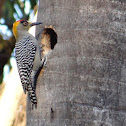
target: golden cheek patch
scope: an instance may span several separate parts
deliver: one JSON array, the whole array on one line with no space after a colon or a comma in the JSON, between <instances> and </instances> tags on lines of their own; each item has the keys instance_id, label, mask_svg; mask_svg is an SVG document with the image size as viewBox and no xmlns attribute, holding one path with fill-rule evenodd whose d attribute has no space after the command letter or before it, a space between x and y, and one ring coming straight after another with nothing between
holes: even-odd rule
<instances>
[{"instance_id":1,"label":"golden cheek patch","mask_svg":"<svg viewBox=\"0 0 126 126\"><path fill-rule=\"evenodd\" d=\"M17 38L17 26L19 25L20 21L16 21L18 22L13 23L13 33L16 38Z\"/></svg>"}]
</instances>

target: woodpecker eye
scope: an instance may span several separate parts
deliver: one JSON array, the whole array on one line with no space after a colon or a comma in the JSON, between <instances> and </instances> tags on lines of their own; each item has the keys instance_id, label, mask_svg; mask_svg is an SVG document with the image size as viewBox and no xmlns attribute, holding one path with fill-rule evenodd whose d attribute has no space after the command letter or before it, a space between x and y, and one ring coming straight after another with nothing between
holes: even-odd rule
<instances>
[{"instance_id":1,"label":"woodpecker eye","mask_svg":"<svg viewBox=\"0 0 126 126\"><path fill-rule=\"evenodd\" d=\"M23 22L23 25L26 26L28 25L28 22L24 21L26 22Z\"/></svg>"},{"instance_id":2,"label":"woodpecker eye","mask_svg":"<svg viewBox=\"0 0 126 126\"><path fill-rule=\"evenodd\" d=\"M28 24L28 22L26 20L22 20L21 23L25 26L29 25Z\"/></svg>"}]
</instances>

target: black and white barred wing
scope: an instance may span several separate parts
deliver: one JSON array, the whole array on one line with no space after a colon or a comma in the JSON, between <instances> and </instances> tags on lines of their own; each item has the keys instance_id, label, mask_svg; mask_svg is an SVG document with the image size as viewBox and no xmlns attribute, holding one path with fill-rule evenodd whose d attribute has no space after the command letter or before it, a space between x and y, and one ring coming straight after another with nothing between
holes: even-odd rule
<instances>
[{"instance_id":1,"label":"black and white barred wing","mask_svg":"<svg viewBox=\"0 0 126 126\"><path fill-rule=\"evenodd\" d=\"M25 93L26 93L27 90L28 92L32 103L37 104L36 96L35 92L35 88L34 90L32 83L33 78L31 76L32 71L33 67L34 59L35 57L36 47L33 42L31 38L30 37L26 37L28 38L25 38L16 43L15 49L16 53L16 59L18 70L20 77L23 88Z\"/></svg>"}]
</instances>

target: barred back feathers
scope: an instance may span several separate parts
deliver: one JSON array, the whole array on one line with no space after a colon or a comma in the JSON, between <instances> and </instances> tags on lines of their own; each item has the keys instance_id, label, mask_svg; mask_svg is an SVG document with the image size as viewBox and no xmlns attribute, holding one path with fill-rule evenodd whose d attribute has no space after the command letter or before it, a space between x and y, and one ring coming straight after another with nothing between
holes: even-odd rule
<instances>
[{"instance_id":1,"label":"barred back feathers","mask_svg":"<svg viewBox=\"0 0 126 126\"><path fill-rule=\"evenodd\" d=\"M18 69L18 70L21 80L22 85L25 93L26 93L27 90L30 97L32 104L33 105L35 105L36 107L37 103L37 102L35 90L32 83L33 79L31 75L34 61L36 50L36 45L35 47L33 40L32 42L32 38L30 38L30 36L23 39L16 43L15 48L16 54L16 58Z\"/></svg>"}]
</instances>

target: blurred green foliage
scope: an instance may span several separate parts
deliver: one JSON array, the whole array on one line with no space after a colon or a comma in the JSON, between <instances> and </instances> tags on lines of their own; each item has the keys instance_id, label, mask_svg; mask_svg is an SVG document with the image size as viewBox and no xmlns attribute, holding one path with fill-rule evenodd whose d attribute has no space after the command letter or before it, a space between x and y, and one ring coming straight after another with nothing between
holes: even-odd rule
<instances>
[{"instance_id":1,"label":"blurred green foliage","mask_svg":"<svg viewBox=\"0 0 126 126\"><path fill-rule=\"evenodd\" d=\"M34 8L37 4L37 0L5 0L2 11L3 11L2 13L2 17L4 20L5 21L4 24L7 25L10 30L12 29L12 25L14 21L15 22L17 20L16 17L14 17L14 15L18 15L17 16L18 19L22 18L20 19L24 19L28 20L29 18L29 16L31 12L31 10L34 10ZM25 13L25 9L27 9L27 5L26 2L29 3L30 7L30 11L27 13Z\"/></svg>"},{"instance_id":2,"label":"blurred green foliage","mask_svg":"<svg viewBox=\"0 0 126 126\"><path fill-rule=\"evenodd\" d=\"M10 36L10 38L5 40L3 36L7 36L6 35L2 33L2 31L1 26L4 25L2 26L7 26L8 30L10 30L11 33L12 31L12 27L14 22L19 19L23 19L28 20L31 13L31 12L35 11L33 12L35 13L37 9L36 8L38 0L1 0L0 3L0 32L1 32L0 35L0 83L2 82L3 76L3 69L4 65L8 63L9 65L9 60L11 56L11 52L12 53L15 46L15 40L14 36ZM25 11L28 10L27 12ZM2 22L1 20L2 18Z\"/></svg>"}]
</instances>

